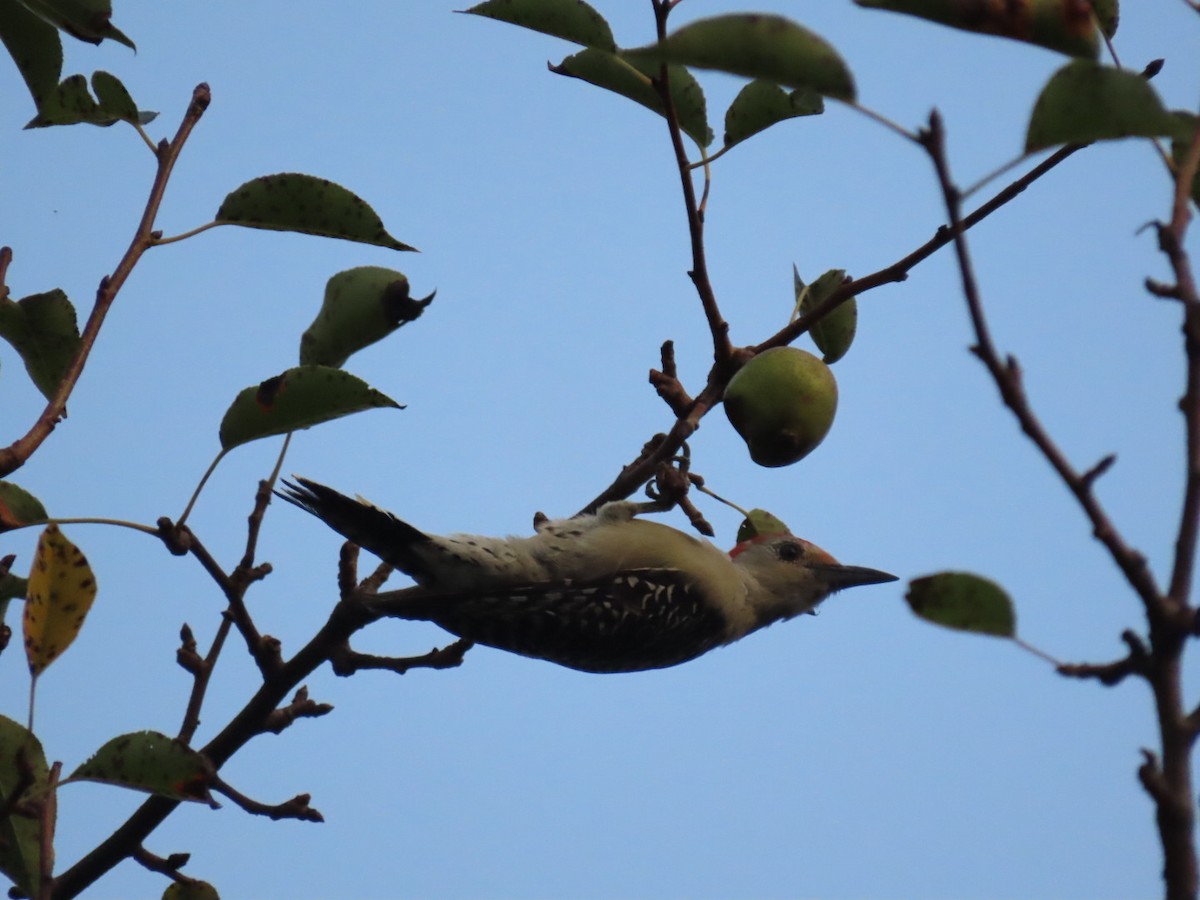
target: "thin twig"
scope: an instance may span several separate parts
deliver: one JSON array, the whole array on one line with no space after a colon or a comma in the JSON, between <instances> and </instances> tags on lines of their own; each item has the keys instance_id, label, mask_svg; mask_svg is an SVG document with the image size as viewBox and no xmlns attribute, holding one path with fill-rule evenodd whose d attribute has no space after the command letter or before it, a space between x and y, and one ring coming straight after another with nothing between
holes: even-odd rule
<instances>
[{"instance_id":1,"label":"thin twig","mask_svg":"<svg viewBox=\"0 0 1200 900\"><path fill-rule=\"evenodd\" d=\"M326 703L319 703L310 699L307 688L302 686L296 693L290 703L273 711L263 722L262 731L276 734L280 733L300 718L314 718L329 714L333 709L333 705Z\"/></svg>"},{"instance_id":2,"label":"thin twig","mask_svg":"<svg viewBox=\"0 0 1200 900\"><path fill-rule=\"evenodd\" d=\"M1003 359L994 345L976 282L966 242L964 223L959 210L959 195L951 179L945 154L943 129L940 116L936 111L930 116L930 128L922 133L922 143L934 163L950 220L950 231L958 261L963 290L976 340L973 351L989 371L1004 401L1025 433L1075 496L1091 522L1095 536L1100 540L1148 608L1160 602L1161 594L1143 556L1126 544L1090 488L1095 478L1078 473L1046 431L1034 413L1025 394L1021 369L1013 356Z\"/></svg>"},{"instance_id":3,"label":"thin twig","mask_svg":"<svg viewBox=\"0 0 1200 900\"><path fill-rule=\"evenodd\" d=\"M992 340L960 221L960 198L949 171L941 119L935 111L921 140L934 165L951 224L962 287L977 342L973 350L990 373L1004 401L1024 431L1072 493L1092 524L1094 535L1108 551L1143 604L1149 624L1150 648L1146 674L1153 690L1162 751L1162 764L1148 750L1138 776L1154 801L1159 835L1164 857L1164 878L1168 900L1194 900L1200 880L1194 841L1195 820L1190 753L1195 736L1182 710L1182 651L1195 619L1184 598L1163 596L1142 555L1128 547L1092 491L1097 469L1080 475L1049 436L1028 404L1018 363L1012 356L1002 359ZM1200 323L1195 331L1188 329L1189 397L1195 402L1200 381ZM1189 489L1196 489L1200 473L1192 433L1188 433ZM1177 551L1174 582L1183 568L1188 580L1196 535L1191 533L1192 546ZM1190 503L1185 500L1185 518L1180 537L1196 524L1187 518ZM1189 413L1189 432L1200 420L1200 412ZM1187 306L1189 323L1196 321L1197 305ZM1119 667L1106 673L1093 671L1098 676L1118 677Z\"/></svg>"},{"instance_id":4,"label":"thin twig","mask_svg":"<svg viewBox=\"0 0 1200 900\"><path fill-rule=\"evenodd\" d=\"M713 366L706 387L696 396L686 414L678 415L669 432L647 442L637 457L625 466L613 482L584 506L579 513L593 512L607 502L628 497L650 478L659 464L674 457L684 442L692 436L704 416L721 402L725 386L737 367L737 352L727 367ZM956 229L951 225L942 225L929 240L900 259L873 273L844 283L820 304L747 352L745 358L772 347L789 345L833 309L849 298L888 284L905 281L911 269L954 240ZM965 232L1016 198L1035 182L1086 145L1078 144L1063 147L1002 189L960 221L958 228Z\"/></svg>"},{"instance_id":5,"label":"thin twig","mask_svg":"<svg viewBox=\"0 0 1200 900\"><path fill-rule=\"evenodd\" d=\"M1131 630L1127 630L1120 636L1129 649L1126 656L1111 663L1099 664L1080 663L1064 664L1058 666L1058 671L1062 676L1082 679L1095 679L1107 686L1115 686L1131 675L1137 675L1149 678L1149 650L1141 637Z\"/></svg>"},{"instance_id":6,"label":"thin twig","mask_svg":"<svg viewBox=\"0 0 1200 900\"><path fill-rule=\"evenodd\" d=\"M1180 405L1186 428L1186 480L1169 593L1178 610L1186 608L1193 581L1197 543L1200 538L1200 297L1184 243L1190 219L1190 194L1200 163L1200 120L1198 120L1182 164L1177 167L1170 224L1158 227L1159 247L1167 258L1175 278L1174 292L1183 307L1183 330L1187 369L1186 387Z\"/></svg>"},{"instance_id":7,"label":"thin twig","mask_svg":"<svg viewBox=\"0 0 1200 900\"><path fill-rule=\"evenodd\" d=\"M256 692L218 734L199 751L217 770L248 742L262 733L262 723L267 721L288 693L320 666L356 631L378 618L357 600L343 600L337 604L326 622L302 649L284 664L276 678L264 681ZM159 796L149 798L117 829L57 878L54 896L60 900L76 897L123 860L129 857L144 841L177 807L181 801Z\"/></svg>"},{"instance_id":8,"label":"thin twig","mask_svg":"<svg viewBox=\"0 0 1200 900\"><path fill-rule=\"evenodd\" d=\"M323 822L324 818L320 812L310 806L311 794L300 794L281 804L268 805L252 799L233 788L218 776L214 775L212 786L214 790L230 799L243 810L252 814L267 817L273 820L292 819L314 822Z\"/></svg>"},{"instance_id":9,"label":"thin twig","mask_svg":"<svg viewBox=\"0 0 1200 900\"><path fill-rule=\"evenodd\" d=\"M170 142L164 141L157 147L158 167L143 214L128 248L111 275L101 279L90 315L81 333L78 350L62 375L55 391L41 414L26 434L7 448L0 449L0 477L5 477L20 468L50 434L64 415L67 403L82 372L108 312L122 287L143 255L154 243L154 224L174 166L189 136L209 104L211 96L208 86L202 83L194 89L191 101L175 136Z\"/></svg>"},{"instance_id":10,"label":"thin twig","mask_svg":"<svg viewBox=\"0 0 1200 900\"><path fill-rule=\"evenodd\" d=\"M330 659L335 674L346 677L363 670L384 670L403 675L416 668L433 669L446 669L458 667L463 663L465 655L475 644L467 639L460 639L443 648L435 648L426 654L410 657L388 657L362 653L352 650L347 643Z\"/></svg>"},{"instance_id":11,"label":"thin twig","mask_svg":"<svg viewBox=\"0 0 1200 900\"><path fill-rule=\"evenodd\" d=\"M0 248L0 301L8 299L10 291L7 282L7 272L13 257L13 251L9 246L4 246Z\"/></svg>"},{"instance_id":12,"label":"thin twig","mask_svg":"<svg viewBox=\"0 0 1200 900\"><path fill-rule=\"evenodd\" d=\"M708 274L704 241L704 225L702 207L698 204L681 128L671 92L667 66L664 62L653 84L662 101L683 193L692 253L692 267L689 273L701 302L713 341L714 363L718 368L726 366L733 350L728 334L729 328L721 312ZM667 21L671 6L655 2L656 29L659 42L666 41ZM705 196L707 198L707 174Z\"/></svg>"}]
</instances>

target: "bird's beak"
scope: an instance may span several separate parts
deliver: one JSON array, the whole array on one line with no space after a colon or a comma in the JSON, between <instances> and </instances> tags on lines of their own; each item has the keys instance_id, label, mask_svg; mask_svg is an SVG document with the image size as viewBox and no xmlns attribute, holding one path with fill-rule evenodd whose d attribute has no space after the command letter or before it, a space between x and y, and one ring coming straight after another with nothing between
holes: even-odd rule
<instances>
[{"instance_id":1,"label":"bird's beak","mask_svg":"<svg viewBox=\"0 0 1200 900\"><path fill-rule=\"evenodd\" d=\"M834 564L832 565L817 565L812 567L821 573L830 585L831 591L835 591L850 587L890 582L898 580L897 576L879 570L863 567Z\"/></svg>"}]
</instances>

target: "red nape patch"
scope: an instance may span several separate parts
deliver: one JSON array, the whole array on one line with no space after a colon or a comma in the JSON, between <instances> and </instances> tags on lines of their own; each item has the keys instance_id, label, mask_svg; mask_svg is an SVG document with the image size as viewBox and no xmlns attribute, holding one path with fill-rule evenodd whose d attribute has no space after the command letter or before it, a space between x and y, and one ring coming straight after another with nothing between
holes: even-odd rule
<instances>
[{"instance_id":1,"label":"red nape patch","mask_svg":"<svg viewBox=\"0 0 1200 900\"><path fill-rule=\"evenodd\" d=\"M751 546L772 539L779 537L779 533L759 535L738 544L729 551L730 559L735 558Z\"/></svg>"}]
</instances>

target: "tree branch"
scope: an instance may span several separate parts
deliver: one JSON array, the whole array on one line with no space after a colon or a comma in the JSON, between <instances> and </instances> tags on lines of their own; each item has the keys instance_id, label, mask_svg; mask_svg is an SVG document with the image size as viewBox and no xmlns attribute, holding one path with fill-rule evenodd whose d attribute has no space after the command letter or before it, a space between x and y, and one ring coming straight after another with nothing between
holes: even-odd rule
<instances>
[{"instance_id":1,"label":"tree branch","mask_svg":"<svg viewBox=\"0 0 1200 900\"><path fill-rule=\"evenodd\" d=\"M684 143L684 137L671 91L667 64L663 63L657 76L652 83L662 102L682 188L692 253L692 267L688 274L694 285L702 305L712 338L715 368L727 369L733 350L728 334L729 327L721 312L708 274L704 238L704 220L702 206L697 202L691 168ZM657 37L660 42L665 41L667 34L667 20L672 7L664 3L654 3Z\"/></svg>"},{"instance_id":2,"label":"tree branch","mask_svg":"<svg viewBox=\"0 0 1200 900\"><path fill-rule=\"evenodd\" d=\"M1131 675L1138 675L1149 679L1150 672L1149 652L1143 640L1133 630L1127 630L1122 633L1121 637L1130 650L1124 658L1107 664L1064 664L1057 667L1057 671L1063 676L1081 679L1095 679L1107 686L1115 686Z\"/></svg>"},{"instance_id":3,"label":"tree branch","mask_svg":"<svg viewBox=\"0 0 1200 900\"><path fill-rule=\"evenodd\" d=\"M311 794L300 794L281 804L269 805L254 800L238 791L214 774L212 788L230 799L243 810L252 814L268 817L273 820L292 819L314 822L324 822L322 814L310 806Z\"/></svg>"},{"instance_id":4,"label":"tree branch","mask_svg":"<svg viewBox=\"0 0 1200 900\"><path fill-rule=\"evenodd\" d=\"M463 663L466 652L474 646L474 642L464 639L459 640L443 648L436 648L423 655L411 657L387 657L361 653L351 649L347 642L331 658L331 664L335 673L341 676L349 676L363 670L386 670L402 675L413 669L419 668L436 669L447 669L457 667Z\"/></svg>"},{"instance_id":5,"label":"tree branch","mask_svg":"<svg viewBox=\"0 0 1200 900\"><path fill-rule=\"evenodd\" d=\"M1190 753L1195 734L1182 711L1182 651L1196 619L1183 598L1162 595L1142 555L1126 545L1092 491L1093 482L1104 468L1103 463L1083 474L1077 473L1034 415L1025 394L1019 365L1013 357L1002 360L992 341L960 221L959 196L949 171L941 119L935 110L920 140L933 162L955 236L954 243L964 294L977 342L973 350L988 369L1003 399L1024 431L1073 494L1091 522L1095 536L1104 545L1143 604L1149 624L1150 649L1145 672L1153 690L1162 750L1162 765L1149 750L1137 774L1154 802L1163 857L1167 900L1195 900L1200 879L1194 843L1195 822ZM1196 534L1191 533L1192 546L1177 549L1176 574L1186 567L1188 582ZM1197 380L1196 340L1189 334L1189 393ZM1093 667L1084 674L1122 678L1122 664L1111 667ZM1185 524L1180 536L1188 529L1189 502L1185 502ZM1189 434L1189 460L1193 459L1193 437ZM1196 314L1196 306L1188 306L1189 318ZM1189 474L1189 488L1194 489L1194 477Z\"/></svg>"},{"instance_id":6,"label":"tree branch","mask_svg":"<svg viewBox=\"0 0 1200 900\"><path fill-rule=\"evenodd\" d=\"M220 732L199 751L212 762L214 772L251 739L262 733L263 727L287 695L340 648L353 633L378 618L358 599L343 599L334 608L325 624L297 654L285 662L275 678L265 681L245 705ZM149 798L115 831L56 879L54 897L58 900L77 896L124 859L129 858L144 841L179 805L180 801L154 796Z\"/></svg>"},{"instance_id":7,"label":"tree branch","mask_svg":"<svg viewBox=\"0 0 1200 900\"><path fill-rule=\"evenodd\" d=\"M721 402L725 387L741 362L764 350L789 344L848 298L888 284L905 281L911 269L1017 197L1040 178L1087 145L1077 144L1061 148L1029 171L1006 186L959 222L942 225L929 240L897 261L864 277L845 282L813 310L793 321L774 335L741 353L734 351L727 366L713 364L706 386L684 412L675 411L676 418L669 433L657 436L646 443L637 457L624 467L612 483L583 507L578 514L592 513L606 502L627 498L652 477L658 465L674 456L697 429L701 419ZM662 392L653 372L650 381Z\"/></svg>"},{"instance_id":8,"label":"tree branch","mask_svg":"<svg viewBox=\"0 0 1200 900\"><path fill-rule=\"evenodd\" d=\"M19 469L49 435L65 414L66 406L94 345L107 314L121 288L143 255L155 242L154 224L173 168L190 134L208 106L211 98L209 87L203 83L194 89L192 99L173 140L162 142L157 149L158 167L143 214L128 248L112 274L101 279L90 315L81 333L79 348L61 378L56 390L42 413L27 433L7 448L0 449L0 479Z\"/></svg>"},{"instance_id":9,"label":"tree branch","mask_svg":"<svg viewBox=\"0 0 1200 900\"><path fill-rule=\"evenodd\" d=\"M955 247L965 298L976 339L973 351L987 369L998 389L1005 405L1010 409L1024 433L1034 444L1078 501L1091 523L1096 537L1106 548L1147 608L1161 608L1162 596L1142 554L1128 547L1092 491L1092 486L1101 469L1094 468L1086 473L1078 473L1045 430L1029 404L1024 388L1021 368L1013 355L1003 359L993 343L966 243L964 221L960 217L958 192L950 176L944 145L944 132L940 116L935 112L931 115L929 128L920 133L920 141L933 161L950 221L949 231Z\"/></svg>"}]
</instances>

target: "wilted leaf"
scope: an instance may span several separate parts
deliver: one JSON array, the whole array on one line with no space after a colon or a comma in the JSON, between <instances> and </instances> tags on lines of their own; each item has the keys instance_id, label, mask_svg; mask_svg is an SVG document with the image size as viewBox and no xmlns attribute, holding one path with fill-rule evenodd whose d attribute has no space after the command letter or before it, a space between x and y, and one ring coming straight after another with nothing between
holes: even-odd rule
<instances>
[{"instance_id":1,"label":"wilted leaf","mask_svg":"<svg viewBox=\"0 0 1200 900\"><path fill-rule=\"evenodd\" d=\"M216 215L216 222L270 230L290 231L343 239L381 246L397 250L416 250L388 235L381 219L367 202L338 184L306 174L284 173L259 177L242 185L226 197Z\"/></svg>"},{"instance_id":2,"label":"wilted leaf","mask_svg":"<svg viewBox=\"0 0 1200 900\"><path fill-rule=\"evenodd\" d=\"M799 89L787 92L771 81L755 80L746 85L739 93L726 112L725 123L724 145L729 148L778 122L791 118L821 114L824 110L824 102L820 94L811 89Z\"/></svg>"},{"instance_id":3,"label":"wilted leaf","mask_svg":"<svg viewBox=\"0 0 1200 900\"><path fill-rule=\"evenodd\" d=\"M565 59L557 66L550 66L551 71L561 75L578 78L626 97L661 115L667 115L658 92L651 86L651 77L658 74L659 64L638 63L598 49L586 49ZM705 97L698 82L684 66L670 65L668 73L672 100L681 129L701 147L707 147L713 141L713 134L708 124Z\"/></svg>"},{"instance_id":4,"label":"wilted leaf","mask_svg":"<svg viewBox=\"0 0 1200 900\"><path fill-rule=\"evenodd\" d=\"M0 806L5 808L16 792L21 789L21 798L29 798L31 793L45 788L48 782L48 768L42 746L36 737L24 727L11 719L0 715ZM39 825L35 817L11 814L0 820L0 870L27 896L35 896L33 885L40 868L40 844Z\"/></svg>"},{"instance_id":5,"label":"wilted leaf","mask_svg":"<svg viewBox=\"0 0 1200 900\"><path fill-rule=\"evenodd\" d=\"M1165 110L1152 86L1142 76L1078 59L1058 70L1047 83L1037 100L1028 127L1025 151L1030 153L1056 145L1136 136L1151 137L1177 135L1178 121Z\"/></svg>"},{"instance_id":6,"label":"wilted leaf","mask_svg":"<svg viewBox=\"0 0 1200 900\"><path fill-rule=\"evenodd\" d=\"M809 330L809 334L823 354L823 361L828 365L841 359L847 352L855 337L857 324L857 297L850 297L831 312L826 315ZM802 315L814 310L845 281L845 270L833 269L826 271L810 286L805 285L794 265L794 284L798 312Z\"/></svg>"},{"instance_id":7,"label":"wilted leaf","mask_svg":"<svg viewBox=\"0 0 1200 900\"><path fill-rule=\"evenodd\" d=\"M791 532L786 524L772 514L764 510L756 508L750 511L739 527L735 541L739 544L757 537L776 534L787 534Z\"/></svg>"},{"instance_id":8,"label":"wilted leaf","mask_svg":"<svg viewBox=\"0 0 1200 900\"><path fill-rule=\"evenodd\" d=\"M28 582L28 591L23 620L25 647L30 670L35 678L64 652L78 635L97 593L95 577L83 553L63 535L55 524L46 526L39 539Z\"/></svg>"},{"instance_id":9,"label":"wilted leaf","mask_svg":"<svg viewBox=\"0 0 1200 900\"><path fill-rule=\"evenodd\" d=\"M462 12L496 19L587 46L612 51L616 49L612 32L606 20L593 8L581 0L488 0Z\"/></svg>"},{"instance_id":10,"label":"wilted leaf","mask_svg":"<svg viewBox=\"0 0 1200 900\"><path fill-rule=\"evenodd\" d=\"M119 736L106 743L64 781L96 781L147 792L179 800L209 802L210 768L200 754L166 735L151 731L140 731Z\"/></svg>"},{"instance_id":11,"label":"wilted leaf","mask_svg":"<svg viewBox=\"0 0 1200 900\"><path fill-rule=\"evenodd\" d=\"M410 297L408 278L398 271L374 266L364 266L337 273L328 280L321 309L314 321L304 333L300 345L300 364L305 365L320 365L340 367L351 354L382 339L406 323L419 317L434 295L418 300Z\"/></svg>"},{"instance_id":12,"label":"wilted leaf","mask_svg":"<svg viewBox=\"0 0 1200 900\"><path fill-rule=\"evenodd\" d=\"M76 355L80 344L80 337L74 308L63 291L56 289L45 293L32 295L18 301L0 300L0 336L9 342L20 355L31 378L41 393L48 399L53 396L64 373Z\"/></svg>"},{"instance_id":13,"label":"wilted leaf","mask_svg":"<svg viewBox=\"0 0 1200 900\"><path fill-rule=\"evenodd\" d=\"M306 428L350 414L374 408L403 408L402 406L356 377L338 369L324 366L304 366L291 369L254 387L243 389L226 413L220 427L220 441L224 450L261 438Z\"/></svg>"},{"instance_id":14,"label":"wilted leaf","mask_svg":"<svg viewBox=\"0 0 1200 900\"><path fill-rule=\"evenodd\" d=\"M858 5L908 14L968 31L1005 37L1042 46L1069 55L1091 59L1097 56L1099 43L1090 3L1086 0L1023 0L1019 2L997 2L993 0L854 0Z\"/></svg>"},{"instance_id":15,"label":"wilted leaf","mask_svg":"<svg viewBox=\"0 0 1200 900\"><path fill-rule=\"evenodd\" d=\"M911 581L906 599L914 613L930 622L954 629L1014 639L1016 633L1015 611L1007 594L994 582L969 573L944 572Z\"/></svg>"},{"instance_id":16,"label":"wilted leaf","mask_svg":"<svg viewBox=\"0 0 1200 900\"><path fill-rule=\"evenodd\" d=\"M0 481L0 533L47 519L47 512L39 500L17 485L6 481Z\"/></svg>"},{"instance_id":17,"label":"wilted leaf","mask_svg":"<svg viewBox=\"0 0 1200 900\"><path fill-rule=\"evenodd\" d=\"M667 36L664 42L622 52L623 56L639 65L663 61L696 68L712 69L756 79L761 79L792 88L809 88L823 95L850 101L856 96L853 79L846 65L831 45L814 33L783 17L760 14L731 14L696 21Z\"/></svg>"}]
</instances>

